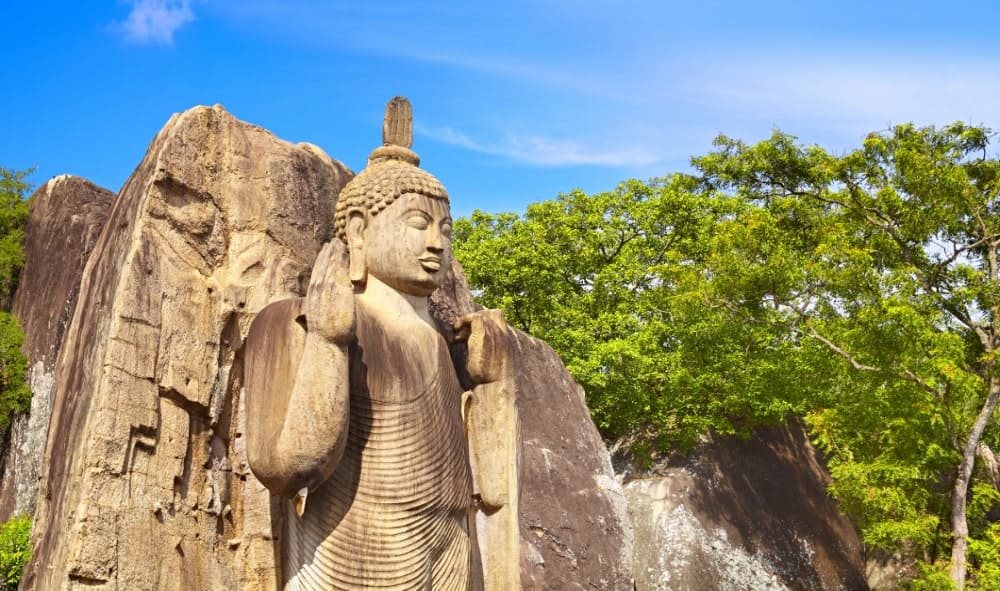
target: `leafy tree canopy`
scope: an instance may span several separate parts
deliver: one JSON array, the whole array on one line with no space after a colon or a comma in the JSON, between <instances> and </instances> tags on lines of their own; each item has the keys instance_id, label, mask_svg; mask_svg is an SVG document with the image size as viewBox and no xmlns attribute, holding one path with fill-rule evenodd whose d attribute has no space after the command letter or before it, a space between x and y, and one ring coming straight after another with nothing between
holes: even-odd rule
<instances>
[{"instance_id":1,"label":"leafy tree canopy","mask_svg":"<svg viewBox=\"0 0 1000 591\"><path fill-rule=\"evenodd\" d=\"M24 229L28 214L27 193L30 187L26 180L31 171L13 171L0 166L0 298L8 301L16 287L19 274L24 264L23 242L24 238Z\"/></svg>"},{"instance_id":2,"label":"leafy tree canopy","mask_svg":"<svg viewBox=\"0 0 1000 591\"><path fill-rule=\"evenodd\" d=\"M529 207L525 215L476 213L456 222L454 246L482 305L504 309L509 323L550 343L563 358L574 377L584 386L595 419L605 436L617 437L639 431L661 447L689 447L709 428L722 433L744 433L755 424L783 418L788 412L802 411L802 394L792 375L782 369L789 363L829 364L816 346L787 340L780 328L763 323L744 322L716 296L710 265L725 224L749 214L748 204L737 197L701 192L694 179L677 176L649 183L629 180L610 192L589 195L576 191Z\"/></svg>"},{"instance_id":3,"label":"leafy tree canopy","mask_svg":"<svg viewBox=\"0 0 1000 591\"><path fill-rule=\"evenodd\" d=\"M0 166L0 302L9 307L24 261L24 229L28 213L26 195L30 186L25 180L31 171L12 171ZM27 361L20 349L24 338L18 320L6 310L0 310L0 432L6 431L14 414L28 411L31 395L26 381L27 371Z\"/></svg>"},{"instance_id":4,"label":"leafy tree canopy","mask_svg":"<svg viewBox=\"0 0 1000 591\"><path fill-rule=\"evenodd\" d=\"M977 542L996 534L987 521L972 514L993 503L996 484L977 477L973 467L981 443L1000 444L993 415L1000 393L997 357L1000 344L1000 162L988 152L993 135L985 128L956 124L939 129L905 125L868 136L858 149L838 156L779 132L754 145L721 136L710 154L694 159L696 176L677 175L649 183L627 181L611 192L592 195L575 192L529 207L525 215L476 213L456 224L456 252L483 304L504 309L511 323L551 343L586 390L595 419L607 437L640 432L663 447L688 447L707 429L729 434L792 414L806 417L815 441L827 452L834 479L833 490L870 545L908 553L930 564L943 558L954 585L964 586L966 563L971 560L976 584L991 577L992 553Z\"/></svg>"}]
</instances>

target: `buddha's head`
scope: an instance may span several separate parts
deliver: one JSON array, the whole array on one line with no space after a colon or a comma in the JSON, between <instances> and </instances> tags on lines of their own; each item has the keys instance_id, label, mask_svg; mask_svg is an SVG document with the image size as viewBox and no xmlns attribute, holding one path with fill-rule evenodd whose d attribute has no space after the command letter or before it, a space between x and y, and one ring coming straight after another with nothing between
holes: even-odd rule
<instances>
[{"instance_id":1,"label":"buddha's head","mask_svg":"<svg viewBox=\"0 0 1000 591\"><path fill-rule=\"evenodd\" d=\"M389 103L383 137L385 144L371 153L367 167L344 187L338 199L334 221L336 235L348 246L351 279L357 286L364 286L369 274L399 292L417 296L428 296L441 285L451 265L451 218L447 192L436 178L419 168L419 157L408 148L412 139L410 132L409 103L398 97Z\"/></svg>"}]
</instances>

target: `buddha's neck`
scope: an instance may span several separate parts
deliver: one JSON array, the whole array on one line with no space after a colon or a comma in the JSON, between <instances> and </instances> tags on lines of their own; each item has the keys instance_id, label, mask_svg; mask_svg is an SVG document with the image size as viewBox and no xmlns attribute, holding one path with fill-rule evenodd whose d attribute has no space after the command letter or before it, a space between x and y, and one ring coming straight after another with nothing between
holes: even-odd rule
<instances>
[{"instance_id":1,"label":"buddha's neck","mask_svg":"<svg viewBox=\"0 0 1000 591\"><path fill-rule=\"evenodd\" d=\"M425 296L419 296L403 293L391 287L372 275L368 275L364 290L356 294L356 298L362 301L369 309L373 309L385 315L388 320L396 319L405 320L420 320L434 328L434 324L429 312L429 298Z\"/></svg>"}]
</instances>

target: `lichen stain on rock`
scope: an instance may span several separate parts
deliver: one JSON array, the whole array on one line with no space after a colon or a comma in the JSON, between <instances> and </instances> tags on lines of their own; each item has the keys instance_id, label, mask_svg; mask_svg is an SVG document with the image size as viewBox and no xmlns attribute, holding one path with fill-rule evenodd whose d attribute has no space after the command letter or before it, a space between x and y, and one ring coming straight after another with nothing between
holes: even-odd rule
<instances>
[{"instance_id":1,"label":"lichen stain on rock","mask_svg":"<svg viewBox=\"0 0 1000 591\"><path fill-rule=\"evenodd\" d=\"M656 477L632 480L624 486L635 531L635 574L637 591L690 590L708 591L779 590L867 591L860 541L851 523L840 513L825 489L830 480L799 423L786 426L759 428L748 441L731 438L708 438L686 458L674 457L652 467Z\"/></svg>"}]
</instances>

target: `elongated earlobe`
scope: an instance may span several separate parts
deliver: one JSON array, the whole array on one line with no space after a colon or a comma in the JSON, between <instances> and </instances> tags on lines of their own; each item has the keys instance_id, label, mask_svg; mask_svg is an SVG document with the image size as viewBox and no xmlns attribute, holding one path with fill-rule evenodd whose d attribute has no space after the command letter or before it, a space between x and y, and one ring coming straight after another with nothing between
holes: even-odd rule
<instances>
[{"instance_id":1,"label":"elongated earlobe","mask_svg":"<svg viewBox=\"0 0 1000 591\"><path fill-rule=\"evenodd\" d=\"M366 284L367 276L367 267L365 259L364 237L366 222L364 210L359 209L352 209L347 214L346 237L348 242L349 260L349 278L355 286L360 288Z\"/></svg>"},{"instance_id":2,"label":"elongated earlobe","mask_svg":"<svg viewBox=\"0 0 1000 591\"><path fill-rule=\"evenodd\" d=\"M367 271L363 251L356 256L352 254L349 260L349 273L350 279L355 286L362 287L365 285L367 277Z\"/></svg>"}]
</instances>

